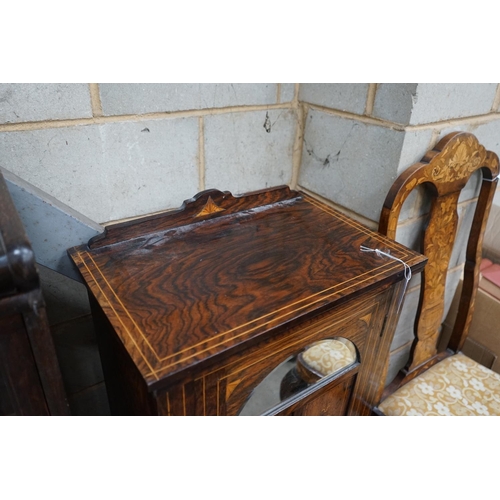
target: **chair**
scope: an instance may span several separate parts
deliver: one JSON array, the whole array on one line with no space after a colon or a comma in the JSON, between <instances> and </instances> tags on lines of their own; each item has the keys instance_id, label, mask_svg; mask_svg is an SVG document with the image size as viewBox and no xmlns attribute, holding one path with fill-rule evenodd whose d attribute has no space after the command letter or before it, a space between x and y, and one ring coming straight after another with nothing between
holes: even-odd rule
<instances>
[{"instance_id":1,"label":"chair","mask_svg":"<svg viewBox=\"0 0 500 500\"><path fill-rule=\"evenodd\" d=\"M416 164L405 171L395 182L385 200L378 231L395 240L399 215L404 201L416 187L424 184L428 186L432 201L427 225L424 232L421 251L429 260L422 274L420 298L415 325L415 337L408 362L385 391L380 405L374 411L375 415L500 415L500 376L461 353L474 310L474 302L479 280L483 235L498 180L499 162L497 155L485 149L472 134L455 132L446 136ZM462 290L458 313L448 345L439 353L437 348L444 311L444 300L447 272L456 235L458 219L457 209L460 193L473 173L480 169L482 173L482 182L467 246Z\"/></svg>"},{"instance_id":2,"label":"chair","mask_svg":"<svg viewBox=\"0 0 500 500\"><path fill-rule=\"evenodd\" d=\"M69 415L69 409L65 394L63 383L49 326L33 251L2 174L0 171L0 415Z\"/></svg>"}]
</instances>

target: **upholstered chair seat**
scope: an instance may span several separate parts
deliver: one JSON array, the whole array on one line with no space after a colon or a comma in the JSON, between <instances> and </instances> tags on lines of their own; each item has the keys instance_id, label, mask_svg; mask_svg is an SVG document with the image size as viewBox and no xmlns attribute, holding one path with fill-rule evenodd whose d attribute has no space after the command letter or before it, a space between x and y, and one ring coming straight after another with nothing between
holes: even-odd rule
<instances>
[{"instance_id":1,"label":"upholstered chair seat","mask_svg":"<svg viewBox=\"0 0 500 500\"><path fill-rule=\"evenodd\" d=\"M348 340L343 338L321 340L308 347L304 352L299 355L297 366L298 371L304 380L310 382L322 377L331 375L356 362L356 350L354 344Z\"/></svg>"},{"instance_id":2,"label":"upholstered chair seat","mask_svg":"<svg viewBox=\"0 0 500 500\"><path fill-rule=\"evenodd\" d=\"M295 365L283 378L280 389L280 396L282 400L286 399L304 389L308 386L315 383L324 377L332 376L355 363L358 359L356 348L352 342L342 337L335 337L318 341L306 347L303 352L299 353L296 359Z\"/></svg>"},{"instance_id":3,"label":"upholstered chair seat","mask_svg":"<svg viewBox=\"0 0 500 500\"><path fill-rule=\"evenodd\" d=\"M404 385L386 399L379 405L379 409L384 415L395 416L447 416L500 415L500 375L474 361L460 352L441 361L414 379Z\"/></svg>"}]
</instances>

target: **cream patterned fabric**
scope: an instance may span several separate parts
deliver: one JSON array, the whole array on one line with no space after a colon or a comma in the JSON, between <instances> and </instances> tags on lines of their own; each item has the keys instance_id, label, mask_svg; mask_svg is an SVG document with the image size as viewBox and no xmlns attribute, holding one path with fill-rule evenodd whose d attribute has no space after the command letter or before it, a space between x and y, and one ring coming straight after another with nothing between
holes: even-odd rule
<instances>
[{"instance_id":1,"label":"cream patterned fabric","mask_svg":"<svg viewBox=\"0 0 500 500\"><path fill-rule=\"evenodd\" d=\"M328 339L317 342L306 349L302 354L302 359L306 366L312 369L323 376L330 375L350 365L356 361L356 350L353 343L348 340L343 338L338 338L334 339Z\"/></svg>"},{"instance_id":2,"label":"cream patterned fabric","mask_svg":"<svg viewBox=\"0 0 500 500\"><path fill-rule=\"evenodd\" d=\"M500 415L500 375L479 364L461 353L459 353L440 362L413 380L403 386L381 403L378 408L386 415L397 416L442 416Z\"/></svg>"}]
</instances>

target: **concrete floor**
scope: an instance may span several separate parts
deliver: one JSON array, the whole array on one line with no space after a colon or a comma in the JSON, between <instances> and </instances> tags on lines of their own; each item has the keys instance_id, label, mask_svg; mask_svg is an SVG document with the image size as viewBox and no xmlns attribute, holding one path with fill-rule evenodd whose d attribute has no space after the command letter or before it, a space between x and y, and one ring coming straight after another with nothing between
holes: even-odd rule
<instances>
[{"instance_id":1,"label":"concrete floor","mask_svg":"<svg viewBox=\"0 0 500 500\"><path fill-rule=\"evenodd\" d=\"M47 305L47 312L69 404L72 416L93 416L110 415L100 358L86 290L85 286L45 267L39 266L43 294Z\"/></svg>"}]
</instances>

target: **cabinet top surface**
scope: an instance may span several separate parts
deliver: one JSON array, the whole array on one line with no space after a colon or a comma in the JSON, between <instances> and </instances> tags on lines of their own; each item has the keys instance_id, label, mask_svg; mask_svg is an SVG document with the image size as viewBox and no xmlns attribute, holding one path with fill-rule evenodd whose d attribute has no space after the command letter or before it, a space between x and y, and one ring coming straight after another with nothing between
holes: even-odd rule
<instances>
[{"instance_id":1,"label":"cabinet top surface","mask_svg":"<svg viewBox=\"0 0 500 500\"><path fill-rule=\"evenodd\" d=\"M374 232L304 193L292 191L285 187L234 197L228 192L206 191L189 200L178 210L108 227L105 235L94 238L88 245L72 248L69 252L91 291L147 383L153 385L160 380L266 333L276 327L341 302L370 288L402 279L404 268L400 262L360 251L360 245L387 251L419 272L425 263L424 257Z\"/></svg>"}]
</instances>

